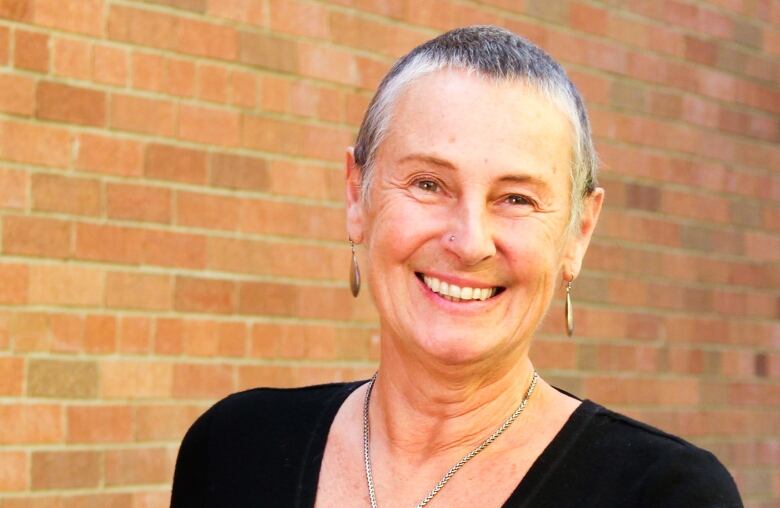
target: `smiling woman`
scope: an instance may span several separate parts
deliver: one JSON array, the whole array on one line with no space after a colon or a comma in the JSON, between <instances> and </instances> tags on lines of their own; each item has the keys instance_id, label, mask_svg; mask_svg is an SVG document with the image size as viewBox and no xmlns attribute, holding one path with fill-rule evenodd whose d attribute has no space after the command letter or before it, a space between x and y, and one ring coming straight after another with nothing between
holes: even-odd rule
<instances>
[{"instance_id":1,"label":"smiling woman","mask_svg":"<svg viewBox=\"0 0 780 508\"><path fill-rule=\"evenodd\" d=\"M536 374L528 349L557 287L577 279L605 194L596 184L596 165L587 116L578 94L559 65L530 42L496 27L470 27L451 31L413 50L391 69L370 106L354 148L346 154L347 229L350 240L365 249L364 274L380 317L381 357L377 374L369 381L284 390L257 389L232 396L215 405L193 425L181 446L174 484L172 506L451 506L509 507L628 506L742 506L732 479L713 455L677 438L554 388Z\"/></svg>"}]
</instances>

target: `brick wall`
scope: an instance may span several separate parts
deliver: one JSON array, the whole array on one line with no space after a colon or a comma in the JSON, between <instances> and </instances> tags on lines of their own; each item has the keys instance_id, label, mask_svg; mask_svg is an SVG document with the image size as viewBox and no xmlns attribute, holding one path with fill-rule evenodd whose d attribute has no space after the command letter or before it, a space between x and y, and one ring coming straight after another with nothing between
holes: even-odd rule
<instances>
[{"instance_id":1,"label":"brick wall","mask_svg":"<svg viewBox=\"0 0 780 508\"><path fill-rule=\"evenodd\" d=\"M571 341L562 333L561 300L557 299L532 354L545 377L577 393L637 416L713 449L732 470L750 507L780 507L780 197L780 0L551 1L547 0L0 0L0 507L165 507L177 446L186 428L201 411L229 392L258 385L294 385L367 376L376 360L376 315L365 293L354 302L346 285L349 250L345 240L341 162L377 82L394 58L444 29L463 24L494 23L527 35L563 62L588 101L604 169L607 205L575 293L577 337Z\"/></svg>"}]
</instances>

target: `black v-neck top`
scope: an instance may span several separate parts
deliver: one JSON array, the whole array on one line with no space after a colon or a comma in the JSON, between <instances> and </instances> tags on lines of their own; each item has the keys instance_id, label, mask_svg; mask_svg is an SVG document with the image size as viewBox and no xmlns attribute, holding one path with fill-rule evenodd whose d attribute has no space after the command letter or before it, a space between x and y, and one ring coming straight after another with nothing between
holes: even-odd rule
<instances>
[{"instance_id":1,"label":"black v-neck top","mask_svg":"<svg viewBox=\"0 0 780 508\"><path fill-rule=\"evenodd\" d=\"M171 504L172 508L261 507L307 508L314 505L320 469L330 427L340 407L350 393L366 381L288 389L254 389L232 395L215 404L194 423L183 440L176 463ZM663 507L668 508L721 507L743 507L733 478L712 454L676 437L585 400L573 413L556 436L535 462L503 506L509 508Z\"/></svg>"}]
</instances>

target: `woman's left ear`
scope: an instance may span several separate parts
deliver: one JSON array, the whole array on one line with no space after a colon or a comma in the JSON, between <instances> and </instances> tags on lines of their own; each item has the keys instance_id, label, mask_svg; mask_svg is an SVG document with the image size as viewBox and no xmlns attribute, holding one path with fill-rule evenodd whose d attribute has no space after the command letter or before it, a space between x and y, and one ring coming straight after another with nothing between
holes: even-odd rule
<instances>
[{"instance_id":1,"label":"woman's left ear","mask_svg":"<svg viewBox=\"0 0 780 508\"><path fill-rule=\"evenodd\" d=\"M592 192L584 198L583 207L579 227L573 232L569 241L566 258L564 261L564 272L563 277L565 281L573 281L579 275L584 257L588 247L599 217L603 202L605 193L603 188L598 187Z\"/></svg>"},{"instance_id":2,"label":"woman's left ear","mask_svg":"<svg viewBox=\"0 0 780 508\"><path fill-rule=\"evenodd\" d=\"M351 146L346 149L345 172L347 227L348 237L355 243L360 244L363 240L363 226L364 222L362 200L361 186L362 176L361 169L356 165L354 155L354 147Z\"/></svg>"}]
</instances>

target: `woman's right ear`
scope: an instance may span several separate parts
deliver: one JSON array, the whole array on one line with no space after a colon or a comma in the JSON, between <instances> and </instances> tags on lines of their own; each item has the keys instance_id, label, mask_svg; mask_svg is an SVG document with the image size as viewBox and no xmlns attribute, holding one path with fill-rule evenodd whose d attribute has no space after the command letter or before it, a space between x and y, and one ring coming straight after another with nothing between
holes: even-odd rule
<instances>
[{"instance_id":1,"label":"woman's right ear","mask_svg":"<svg viewBox=\"0 0 780 508\"><path fill-rule=\"evenodd\" d=\"M361 168L355 163L354 152L354 147L350 146L346 151L345 171L346 197L347 227L348 236L354 243L358 244L363 241L363 228L364 222L361 186L362 178Z\"/></svg>"}]
</instances>

